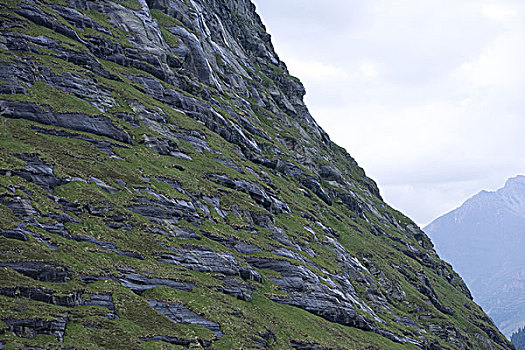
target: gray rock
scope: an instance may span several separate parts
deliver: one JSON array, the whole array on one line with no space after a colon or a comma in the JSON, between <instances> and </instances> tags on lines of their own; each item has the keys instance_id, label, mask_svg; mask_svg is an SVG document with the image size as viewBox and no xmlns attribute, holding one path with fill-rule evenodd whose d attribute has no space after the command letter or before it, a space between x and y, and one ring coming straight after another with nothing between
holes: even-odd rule
<instances>
[{"instance_id":1,"label":"gray rock","mask_svg":"<svg viewBox=\"0 0 525 350\"><path fill-rule=\"evenodd\" d=\"M88 298L83 301L82 305L87 306L96 306L106 308L110 310L111 311L115 311L115 307L112 296L112 293L107 293L103 294L87 294Z\"/></svg>"},{"instance_id":2,"label":"gray rock","mask_svg":"<svg viewBox=\"0 0 525 350\"><path fill-rule=\"evenodd\" d=\"M0 235L1 235L7 238L14 239L22 241L27 241L27 235L29 232L20 228L13 228L15 229L2 230L0 231Z\"/></svg>"},{"instance_id":3,"label":"gray rock","mask_svg":"<svg viewBox=\"0 0 525 350\"><path fill-rule=\"evenodd\" d=\"M341 171L335 167L328 165L321 165L319 168L319 174L322 179L329 181L336 181L342 184L344 184L344 179Z\"/></svg>"},{"instance_id":4,"label":"gray rock","mask_svg":"<svg viewBox=\"0 0 525 350\"><path fill-rule=\"evenodd\" d=\"M203 200L212 206L213 210L223 219L227 217L228 216L228 212L224 210L221 209L220 198L221 197L218 195L212 198L207 196L203 196ZM208 206L203 206L203 210L210 218L210 212L207 207Z\"/></svg>"},{"instance_id":5,"label":"gray rock","mask_svg":"<svg viewBox=\"0 0 525 350\"><path fill-rule=\"evenodd\" d=\"M184 160L192 160L192 158L180 150L176 143L172 140L168 139L162 139L156 138L151 136L143 135L144 140L144 144L149 148L161 155L167 155Z\"/></svg>"},{"instance_id":6,"label":"gray rock","mask_svg":"<svg viewBox=\"0 0 525 350\"><path fill-rule=\"evenodd\" d=\"M112 142L97 140L83 136L79 134L69 132L62 130L58 130L40 127L41 126L32 125L31 128L37 132L49 135L64 137L72 139L76 139L88 142L95 146L101 151L111 156L115 155L113 148L129 148L129 147L116 143Z\"/></svg>"},{"instance_id":7,"label":"gray rock","mask_svg":"<svg viewBox=\"0 0 525 350\"><path fill-rule=\"evenodd\" d=\"M165 222L176 223L181 220L185 220L192 223L202 221L201 217L194 204L185 200L169 198L163 195L160 195L150 190L145 191L156 198L154 199L140 197L135 201L134 205L128 207L128 209L145 217L152 222L159 225L163 225Z\"/></svg>"},{"instance_id":8,"label":"gray rock","mask_svg":"<svg viewBox=\"0 0 525 350\"><path fill-rule=\"evenodd\" d=\"M416 329L420 328L418 326L413 319L407 316L403 316L405 317L395 317L394 320L397 323L403 325L403 326L412 328Z\"/></svg>"},{"instance_id":9,"label":"gray rock","mask_svg":"<svg viewBox=\"0 0 525 350\"><path fill-rule=\"evenodd\" d=\"M39 74L48 84L54 88L73 94L77 97L82 99L93 105L102 112L106 112L117 104L115 100L111 94L111 90L101 86L95 80L88 76L84 76L73 72L66 71L58 75L54 73L46 67L41 67Z\"/></svg>"},{"instance_id":10,"label":"gray rock","mask_svg":"<svg viewBox=\"0 0 525 350\"><path fill-rule=\"evenodd\" d=\"M94 177L90 177L90 181L91 181L101 188L103 190L108 193L113 194L115 194L119 192L118 189L106 184L106 183L99 179Z\"/></svg>"},{"instance_id":11,"label":"gray rock","mask_svg":"<svg viewBox=\"0 0 525 350\"><path fill-rule=\"evenodd\" d=\"M56 349L51 349L47 348L49 349L39 347L27 346L26 345L25 350L54 350ZM68 348L61 348L61 350L76 350L75 348L71 348L67 347Z\"/></svg>"},{"instance_id":12,"label":"gray rock","mask_svg":"<svg viewBox=\"0 0 525 350\"><path fill-rule=\"evenodd\" d=\"M43 110L38 104L31 102L24 102L0 100L0 115L8 118L25 119L48 125L52 125L67 128L74 130L88 132L98 135L105 136L126 143L131 144L131 137L124 131L116 127L110 119L104 116L92 116L82 113L54 113L48 110Z\"/></svg>"},{"instance_id":13,"label":"gray rock","mask_svg":"<svg viewBox=\"0 0 525 350\"><path fill-rule=\"evenodd\" d=\"M487 325L490 324L490 319L486 316L477 317L477 320L474 316L470 316L470 320L480 329L486 334L488 338L495 342L497 344L505 344L505 339L496 329L489 326Z\"/></svg>"},{"instance_id":14,"label":"gray rock","mask_svg":"<svg viewBox=\"0 0 525 350\"><path fill-rule=\"evenodd\" d=\"M217 236L205 231L201 231L204 236L223 245L228 248L243 254L247 254L257 252L265 252L261 248L241 241L231 236L227 237Z\"/></svg>"},{"instance_id":15,"label":"gray rock","mask_svg":"<svg viewBox=\"0 0 525 350\"><path fill-rule=\"evenodd\" d=\"M193 34L189 32L182 26L178 26L169 28L170 32L182 39L182 45L172 52L184 59L184 68L190 71L202 81L209 85L213 86L214 84L212 70L205 53L198 38Z\"/></svg>"},{"instance_id":16,"label":"gray rock","mask_svg":"<svg viewBox=\"0 0 525 350\"><path fill-rule=\"evenodd\" d=\"M244 174L244 171L237 165L229 159L225 157L221 158L223 159L217 158L215 158L218 162L228 167L237 171L242 174Z\"/></svg>"},{"instance_id":17,"label":"gray rock","mask_svg":"<svg viewBox=\"0 0 525 350\"><path fill-rule=\"evenodd\" d=\"M1 65L0 66L0 79L5 83L0 85L0 93L5 94L27 94L27 87L35 81L35 75L33 69L26 63L17 61L15 62L7 62Z\"/></svg>"},{"instance_id":18,"label":"gray rock","mask_svg":"<svg viewBox=\"0 0 525 350\"><path fill-rule=\"evenodd\" d=\"M186 246L180 249L171 247L166 247L173 253L169 254L162 254L156 259L160 262L169 264L182 266L194 271L220 273L227 276L239 276L245 280L250 280L262 282L262 278L258 272L252 269L246 268L241 266L235 257L228 253L223 252L219 253L214 251L209 248L201 246Z\"/></svg>"},{"instance_id":19,"label":"gray rock","mask_svg":"<svg viewBox=\"0 0 525 350\"><path fill-rule=\"evenodd\" d=\"M196 233L193 229L185 227L173 225L165 225L165 226L169 233L171 235L175 238L179 239L188 240L194 239L196 240L200 240L201 236Z\"/></svg>"},{"instance_id":20,"label":"gray rock","mask_svg":"<svg viewBox=\"0 0 525 350\"><path fill-rule=\"evenodd\" d=\"M79 242L88 242L96 245L102 248L110 251L119 255L137 259L141 260L145 260L144 256L140 254L135 252L123 251L117 248L116 247L115 243L104 242L90 236L83 236L78 235L74 236L65 237Z\"/></svg>"},{"instance_id":21,"label":"gray rock","mask_svg":"<svg viewBox=\"0 0 525 350\"><path fill-rule=\"evenodd\" d=\"M444 323L445 324L433 323L428 323L427 326L430 332L445 341L454 344L457 348L462 349L471 349L470 345L466 344L465 342L467 339L462 334L460 330L450 324Z\"/></svg>"},{"instance_id":22,"label":"gray rock","mask_svg":"<svg viewBox=\"0 0 525 350\"><path fill-rule=\"evenodd\" d=\"M267 349L270 345L275 343L277 339L275 333L269 330L267 330L264 332L258 333L256 338L253 339L255 345L262 348Z\"/></svg>"},{"instance_id":23,"label":"gray rock","mask_svg":"<svg viewBox=\"0 0 525 350\"><path fill-rule=\"evenodd\" d=\"M0 196L0 203L8 207L12 211L14 215L20 218L30 219L39 216L39 212L32 206L32 202L29 198L17 196L11 197L3 195L5 196Z\"/></svg>"},{"instance_id":24,"label":"gray rock","mask_svg":"<svg viewBox=\"0 0 525 350\"><path fill-rule=\"evenodd\" d=\"M309 189L327 204L332 206L332 200L323 188L320 183L317 179L311 176L305 176L301 178L300 177L300 182L307 188Z\"/></svg>"},{"instance_id":25,"label":"gray rock","mask_svg":"<svg viewBox=\"0 0 525 350\"><path fill-rule=\"evenodd\" d=\"M67 267L58 266L42 262L21 261L19 262L1 262L0 267L9 267L18 272L33 279L45 282L62 283L70 280L72 275L71 270Z\"/></svg>"},{"instance_id":26,"label":"gray rock","mask_svg":"<svg viewBox=\"0 0 525 350\"><path fill-rule=\"evenodd\" d=\"M60 294L55 294L55 292L41 288L19 286L21 287L0 287L0 295L11 297L22 297L41 302L64 307L73 307L83 305L82 291L75 291L64 295Z\"/></svg>"},{"instance_id":27,"label":"gray rock","mask_svg":"<svg viewBox=\"0 0 525 350\"><path fill-rule=\"evenodd\" d=\"M194 346L200 346L204 350L208 350L212 342L207 340L201 339L185 339L176 337L168 336L154 336L152 337L139 337L139 340L144 342L153 341L161 341L172 344L176 345L180 345L184 347L184 348L188 348L193 345Z\"/></svg>"},{"instance_id":28,"label":"gray rock","mask_svg":"<svg viewBox=\"0 0 525 350\"><path fill-rule=\"evenodd\" d=\"M422 272L418 274L419 283L412 283L418 290L422 294L428 297L430 301L437 309L446 314L453 315L455 313L453 309L440 303L436 294L427 276Z\"/></svg>"},{"instance_id":29,"label":"gray rock","mask_svg":"<svg viewBox=\"0 0 525 350\"><path fill-rule=\"evenodd\" d=\"M252 301L252 292L254 288L249 284L245 282L241 281L236 278L228 276L217 275L213 277L223 282L224 284L223 286L219 286L215 287L215 289L225 294L227 294L241 300L248 301Z\"/></svg>"},{"instance_id":30,"label":"gray rock","mask_svg":"<svg viewBox=\"0 0 525 350\"><path fill-rule=\"evenodd\" d=\"M26 338L33 338L39 334L51 335L56 337L59 342L62 342L68 320L66 317L60 317L55 320L29 319L22 319L18 320L12 319L5 319L3 320L6 324L10 332L13 332L16 336Z\"/></svg>"},{"instance_id":31,"label":"gray rock","mask_svg":"<svg viewBox=\"0 0 525 350\"><path fill-rule=\"evenodd\" d=\"M186 282L175 281L167 279L163 279L151 277L147 277L139 274L133 273L125 274L117 280L125 287L129 288L138 294L142 294L146 290L161 286L166 286L175 289L191 292L196 286L190 283Z\"/></svg>"},{"instance_id":32,"label":"gray rock","mask_svg":"<svg viewBox=\"0 0 525 350\"><path fill-rule=\"evenodd\" d=\"M31 6L27 4L21 4L19 8L15 10L16 13L32 21L36 24L49 28L76 41L83 42L75 31L62 24L57 21L54 21L46 15L46 13L40 9L36 7Z\"/></svg>"},{"instance_id":33,"label":"gray rock","mask_svg":"<svg viewBox=\"0 0 525 350\"><path fill-rule=\"evenodd\" d=\"M260 148L255 140L247 135L239 125L227 120L217 112L207 103L185 95L179 91L171 89L167 89L155 79L148 77L138 77L130 77L145 87L149 93L157 99L169 105L182 110L189 116L203 123L210 130L217 133L226 140L241 147L242 153L248 152L261 153Z\"/></svg>"},{"instance_id":34,"label":"gray rock","mask_svg":"<svg viewBox=\"0 0 525 350\"><path fill-rule=\"evenodd\" d=\"M280 61L251 0L139 0L136 7L121 1L92 1L68 0L66 5L28 0L3 6L0 41L5 56L0 65L0 114L12 130L19 127L24 131L14 136L38 153L18 155L26 164L17 169L0 169L6 185L0 199L3 208L12 211L18 224L0 232L9 249L9 259L26 254L20 247L51 237L60 250L52 253L43 244L32 244L38 254L69 260L67 247L87 245L89 249L75 264L100 261L91 254L110 253L106 262L114 258L118 273L108 266L91 266L103 276L79 276L83 284L109 279L139 294L154 287L167 287L190 292L197 286L122 267L166 263L184 276L199 279L198 289L218 291L232 297L218 298L231 307L229 321L248 323L242 326L252 334L234 334L245 348L286 348L327 350L315 333L306 339L278 331L271 316L260 325L252 324L254 318L233 306L249 303L256 288L259 296L299 308L332 322L375 333L388 339L426 349L507 347L507 343L474 306L467 311L475 316L461 330L444 299L439 301L431 275L470 296L460 278L437 258L427 237L416 227L394 217L380 199L378 188L346 152L334 144L316 123L303 102L305 90L301 83L289 75L285 64ZM0 294L59 305L64 313L79 314L64 307L88 306L96 313L107 310L106 319L115 320L120 306L110 293L80 295L80 290L66 290L69 283L54 291L52 285L73 278L69 269L40 262L1 262L32 278L50 282L44 287L0 287ZM34 96L37 80L98 108L100 115L89 115L84 111L61 113ZM148 264L112 255L144 259L141 254L119 250L120 242L106 242L103 223L122 239L160 239L163 246ZM221 327L179 303L149 301L156 310L178 323L202 325L222 337ZM61 179L54 170L68 165L48 149L54 140L77 146L68 153L76 167L100 160L92 175ZM96 183L110 202L81 198L82 204L70 200L69 188L60 188L61 199L52 195L57 187L67 182ZM212 347L212 340L178 338L146 329L134 342L163 342L162 347ZM353 257L336 238L347 244L370 233L377 242L384 242L375 255ZM200 194L184 189L198 172L196 164L204 160L210 174ZM12 326L19 335L51 334L56 326L23 323ZM249 210L240 204L225 208L226 197L238 191L251 197ZM168 197L152 178L164 183L185 196L183 200ZM267 293L257 268L273 270L267 282L277 293ZM307 208L289 199L290 190L313 205ZM133 164L137 157L156 153L152 164ZM415 292L408 301L402 287L409 283ZM227 229L211 234L203 230L213 224ZM170 23L149 10L153 8L175 19ZM404 256L408 264L380 261ZM396 335L386 330L389 321L395 321ZM102 326L79 321L94 332ZM34 25L42 30L36 36L28 35ZM340 217L341 201L350 217ZM220 169L228 173L239 172L238 178L222 175ZM127 168L124 175L118 175L118 163ZM285 215L293 210L301 213L292 217ZM129 172L141 166L135 178ZM183 150L192 146L191 158ZM436 335L428 332L433 321ZM403 254L391 255L393 247ZM163 166L162 177L154 172ZM441 328L450 322L454 329ZM214 250L189 243L212 246ZM377 341L370 336L372 348ZM38 134L31 140L31 131Z\"/></svg>"},{"instance_id":35,"label":"gray rock","mask_svg":"<svg viewBox=\"0 0 525 350\"><path fill-rule=\"evenodd\" d=\"M14 170L11 174L19 176L26 180L26 181L34 183L49 191L53 190L56 187L66 183L66 181L56 177L53 172L53 167L45 163L35 154L21 154L16 156L16 157L26 162L25 170Z\"/></svg>"},{"instance_id":36,"label":"gray rock","mask_svg":"<svg viewBox=\"0 0 525 350\"><path fill-rule=\"evenodd\" d=\"M85 28L90 28L106 34L111 35L111 31L110 30L99 25L89 17L80 12L73 8L56 5L51 5L50 7L60 14L64 18L70 23L76 27L84 29Z\"/></svg>"},{"instance_id":37,"label":"gray rock","mask_svg":"<svg viewBox=\"0 0 525 350\"><path fill-rule=\"evenodd\" d=\"M287 161L282 161L284 160L279 159L276 166L276 170L285 174L296 178L300 176L304 173L303 170L291 162Z\"/></svg>"},{"instance_id":38,"label":"gray rock","mask_svg":"<svg viewBox=\"0 0 525 350\"><path fill-rule=\"evenodd\" d=\"M183 305L178 303L167 303L152 299L149 299L148 301L151 307L161 314L168 317L172 321L176 323L198 325L207 328L213 332L218 338L222 337L224 334L221 330L219 324L208 320L205 318L193 312Z\"/></svg>"},{"instance_id":39,"label":"gray rock","mask_svg":"<svg viewBox=\"0 0 525 350\"><path fill-rule=\"evenodd\" d=\"M321 282L320 278L302 265L294 265L285 260L282 261L270 259L252 257L248 257L244 259L253 266L263 269L269 269L278 272L282 278L272 278L272 280L283 288L288 293L288 297L276 298L272 300L279 302L292 305L306 310L331 321L351 326L370 331L375 329L375 326L365 319L355 311L352 301L352 297L345 295L330 288Z\"/></svg>"},{"instance_id":40,"label":"gray rock","mask_svg":"<svg viewBox=\"0 0 525 350\"><path fill-rule=\"evenodd\" d=\"M364 217L364 210L362 205L354 194L343 193L333 190L330 191L330 196L332 197L336 197L340 198L343 203L347 206L347 208L355 213L360 217Z\"/></svg>"},{"instance_id":41,"label":"gray rock","mask_svg":"<svg viewBox=\"0 0 525 350\"><path fill-rule=\"evenodd\" d=\"M314 344L298 341L291 341L290 344L291 347L297 350L332 350L334 349L318 346L320 345Z\"/></svg>"},{"instance_id":42,"label":"gray rock","mask_svg":"<svg viewBox=\"0 0 525 350\"><path fill-rule=\"evenodd\" d=\"M274 214L285 213L291 212L290 211L287 204L279 200L274 196L259 186L242 179L236 179L234 180L229 178L225 175L211 174L206 174L206 178L220 185L246 193L256 202Z\"/></svg>"}]
</instances>

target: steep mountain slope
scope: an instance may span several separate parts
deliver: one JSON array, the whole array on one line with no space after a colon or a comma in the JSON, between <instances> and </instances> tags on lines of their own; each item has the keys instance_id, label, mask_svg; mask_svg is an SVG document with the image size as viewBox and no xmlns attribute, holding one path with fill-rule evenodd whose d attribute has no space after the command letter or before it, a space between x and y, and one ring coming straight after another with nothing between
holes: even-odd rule
<instances>
[{"instance_id":1,"label":"steep mountain slope","mask_svg":"<svg viewBox=\"0 0 525 350\"><path fill-rule=\"evenodd\" d=\"M1 3L0 128L0 260L0 344L9 348L142 349L194 348L233 349L508 349L512 346L473 301L462 279L437 256L428 237L407 218L384 204L375 184L343 149L334 144L312 118L303 102L304 88L279 59L251 1L244 0L9 1Z\"/></svg>"},{"instance_id":2,"label":"steep mountain slope","mask_svg":"<svg viewBox=\"0 0 525 350\"><path fill-rule=\"evenodd\" d=\"M494 192L483 191L469 199L459 208L435 220L424 229L432 238L441 257L452 263L455 269L460 272L473 292L475 299L508 337L525 324L525 244L525 176L518 176L508 180L504 187Z\"/></svg>"}]
</instances>

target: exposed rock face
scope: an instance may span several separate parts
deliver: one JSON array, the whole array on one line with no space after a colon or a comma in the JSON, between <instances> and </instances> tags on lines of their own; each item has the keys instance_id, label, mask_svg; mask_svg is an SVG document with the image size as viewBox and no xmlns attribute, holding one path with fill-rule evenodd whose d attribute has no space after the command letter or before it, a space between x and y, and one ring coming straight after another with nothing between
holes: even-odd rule
<instances>
[{"instance_id":1,"label":"exposed rock face","mask_svg":"<svg viewBox=\"0 0 525 350\"><path fill-rule=\"evenodd\" d=\"M185 0L57 1L9 0L0 6L0 347L47 349L140 349L144 348L273 349L508 349L512 348L473 300L467 287L451 267L438 258L428 237L407 218L384 203L374 182L315 122L303 102L305 91L298 79L290 76L273 48L271 41L250 0Z\"/></svg>"},{"instance_id":2,"label":"exposed rock face","mask_svg":"<svg viewBox=\"0 0 525 350\"><path fill-rule=\"evenodd\" d=\"M220 325L214 322L210 321L195 313L190 310L184 306L180 304L176 303L166 303L160 302L156 300L148 300L151 307L161 314L167 317L175 323L197 325L208 329L212 331L216 336L220 338L224 335L220 329Z\"/></svg>"},{"instance_id":3,"label":"exposed rock face","mask_svg":"<svg viewBox=\"0 0 525 350\"><path fill-rule=\"evenodd\" d=\"M508 337L525 324L525 254L525 235L523 229L525 225L525 175L508 179L504 187L494 192L483 191L469 199L460 207L435 220L424 229L432 237L441 256L452 263L457 270L461 272L472 291L475 299Z\"/></svg>"},{"instance_id":4,"label":"exposed rock face","mask_svg":"<svg viewBox=\"0 0 525 350\"><path fill-rule=\"evenodd\" d=\"M6 262L0 263L0 267L10 268L17 272L21 274L32 278L39 281L58 283L69 281L71 276L71 272L69 268L63 268L40 262L22 261L18 262Z\"/></svg>"},{"instance_id":5,"label":"exposed rock face","mask_svg":"<svg viewBox=\"0 0 525 350\"><path fill-rule=\"evenodd\" d=\"M5 319L4 321L7 326L9 331L19 337L29 338L33 338L38 335L41 334L51 335L56 337L57 341L62 342L65 331L67 320L63 318L59 318L58 320L53 320L29 319L25 320Z\"/></svg>"}]
</instances>

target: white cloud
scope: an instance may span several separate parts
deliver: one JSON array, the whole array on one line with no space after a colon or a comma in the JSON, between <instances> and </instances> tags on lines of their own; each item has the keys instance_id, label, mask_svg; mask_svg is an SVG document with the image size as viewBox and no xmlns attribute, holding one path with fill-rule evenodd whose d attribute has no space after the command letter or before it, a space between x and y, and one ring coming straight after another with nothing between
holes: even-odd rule
<instances>
[{"instance_id":1,"label":"white cloud","mask_svg":"<svg viewBox=\"0 0 525 350\"><path fill-rule=\"evenodd\" d=\"M502 4L498 3L493 3L489 4L483 4L481 11L485 16L491 19L501 21L513 17L517 16L517 10L507 5Z\"/></svg>"},{"instance_id":2,"label":"white cloud","mask_svg":"<svg viewBox=\"0 0 525 350\"><path fill-rule=\"evenodd\" d=\"M286 61L288 67L291 74L304 79L321 80L328 81L336 79L347 78L349 74L343 68L320 61L306 61L292 58Z\"/></svg>"},{"instance_id":3,"label":"white cloud","mask_svg":"<svg viewBox=\"0 0 525 350\"><path fill-rule=\"evenodd\" d=\"M374 77L378 75L377 68L373 63L366 62L362 62L360 66L360 69L363 75L367 77Z\"/></svg>"},{"instance_id":4,"label":"white cloud","mask_svg":"<svg viewBox=\"0 0 525 350\"><path fill-rule=\"evenodd\" d=\"M523 77L516 73L522 72L523 60L525 57L525 51L522 47L523 40L525 36L524 28L522 24L508 24L503 32L487 46L485 50L472 60L466 61L458 67L458 73L464 75L463 78L468 79L469 87L478 88L498 87L499 88L512 87L523 84Z\"/></svg>"}]
</instances>

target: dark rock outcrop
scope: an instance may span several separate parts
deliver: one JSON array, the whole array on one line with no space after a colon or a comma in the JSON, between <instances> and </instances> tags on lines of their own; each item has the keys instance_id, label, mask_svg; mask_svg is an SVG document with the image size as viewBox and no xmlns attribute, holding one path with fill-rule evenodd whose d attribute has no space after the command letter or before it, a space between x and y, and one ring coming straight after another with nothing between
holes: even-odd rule
<instances>
[{"instance_id":1,"label":"dark rock outcrop","mask_svg":"<svg viewBox=\"0 0 525 350\"><path fill-rule=\"evenodd\" d=\"M0 115L9 118L20 118L41 123L43 124L57 126L79 131L91 132L97 135L106 136L121 142L131 143L131 138L126 132L116 127L111 120L103 116L93 116L83 113L55 113L48 110L44 110L36 103L0 100Z\"/></svg>"},{"instance_id":2,"label":"dark rock outcrop","mask_svg":"<svg viewBox=\"0 0 525 350\"><path fill-rule=\"evenodd\" d=\"M41 288L29 287L2 287L0 290L0 295L11 297L22 297L45 303L66 307L73 307L85 304L84 303L81 290L64 295L57 294L52 291Z\"/></svg>"},{"instance_id":3,"label":"dark rock outcrop","mask_svg":"<svg viewBox=\"0 0 525 350\"><path fill-rule=\"evenodd\" d=\"M287 204L274 197L261 187L241 179L229 179L226 175L208 174L205 176L212 181L220 185L246 193L257 203L274 214L286 213L290 211Z\"/></svg>"},{"instance_id":4,"label":"dark rock outcrop","mask_svg":"<svg viewBox=\"0 0 525 350\"><path fill-rule=\"evenodd\" d=\"M0 263L0 267L9 267L17 272L36 280L45 282L62 283L69 281L71 278L72 274L71 270L67 267L58 266L42 262L20 261L22 262L4 262Z\"/></svg>"},{"instance_id":5,"label":"dark rock outcrop","mask_svg":"<svg viewBox=\"0 0 525 350\"><path fill-rule=\"evenodd\" d=\"M176 303L165 303L150 299L148 301L152 308L161 314L167 317L172 321L176 323L197 325L206 328L210 330L219 338L225 334L221 330L219 324L208 320L201 316L193 312L183 305Z\"/></svg>"},{"instance_id":6,"label":"dark rock outcrop","mask_svg":"<svg viewBox=\"0 0 525 350\"><path fill-rule=\"evenodd\" d=\"M201 246L187 246L182 249L167 247L173 253L160 255L157 260L162 263L183 266L195 271L219 273L228 276L239 276L245 280L250 280L262 282L262 276L255 270L241 266L237 259L232 255L228 253L218 253L209 248Z\"/></svg>"},{"instance_id":7,"label":"dark rock outcrop","mask_svg":"<svg viewBox=\"0 0 525 350\"><path fill-rule=\"evenodd\" d=\"M161 286L169 287L175 289L191 292L196 286L190 283L169 280L167 279L153 278L134 273L128 273L119 278L119 282L124 286L131 289L136 293L140 294L149 289Z\"/></svg>"},{"instance_id":8,"label":"dark rock outcrop","mask_svg":"<svg viewBox=\"0 0 525 350\"><path fill-rule=\"evenodd\" d=\"M5 319L3 320L8 327L9 331L14 333L17 337L32 338L40 334L51 335L56 337L57 341L62 343L67 323L67 318L59 318L56 320L28 319L17 320L13 319Z\"/></svg>"}]
</instances>

